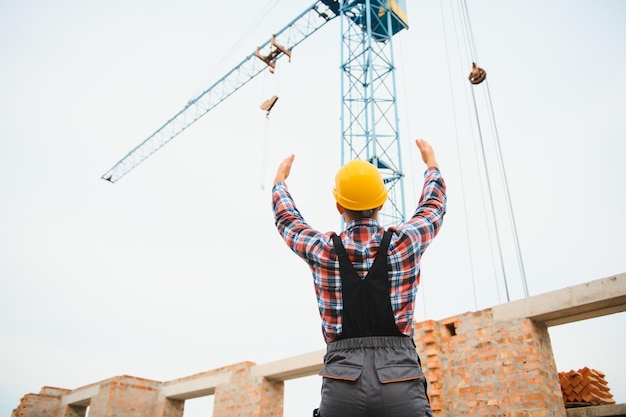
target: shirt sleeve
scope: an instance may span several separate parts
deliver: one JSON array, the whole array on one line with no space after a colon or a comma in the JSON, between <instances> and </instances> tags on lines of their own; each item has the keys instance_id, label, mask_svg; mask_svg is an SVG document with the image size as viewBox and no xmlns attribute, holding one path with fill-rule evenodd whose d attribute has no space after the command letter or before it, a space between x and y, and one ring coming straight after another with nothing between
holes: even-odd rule
<instances>
[{"instance_id":1,"label":"shirt sleeve","mask_svg":"<svg viewBox=\"0 0 626 417\"><path fill-rule=\"evenodd\" d=\"M404 244L416 245L418 253L422 253L438 233L441 227L446 210L447 199L446 190L446 185L438 167L430 167L425 174L425 179L420 199L417 207L411 218L404 224L398 228L398 234L405 239Z\"/></svg>"},{"instance_id":2,"label":"shirt sleeve","mask_svg":"<svg viewBox=\"0 0 626 417\"><path fill-rule=\"evenodd\" d=\"M275 224L279 233L290 249L299 256L310 263L317 259L317 256L322 249L322 242L323 234L309 226L297 208L293 199L287 188L286 183L280 182L274 185L272 191L272 205L274 216Z\"/></svg>"}]
</instances>

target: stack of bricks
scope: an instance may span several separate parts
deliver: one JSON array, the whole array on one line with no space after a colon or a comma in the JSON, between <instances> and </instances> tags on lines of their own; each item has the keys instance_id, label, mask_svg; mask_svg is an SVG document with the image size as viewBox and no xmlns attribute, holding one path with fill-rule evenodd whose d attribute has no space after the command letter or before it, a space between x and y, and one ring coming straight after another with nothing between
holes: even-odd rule
<instances>
[{"instance_id":1,"label":"stack of bricks","mask_svg":"<svg viewBox=\"0 0 626 417\"><path fill-rule=\"evenodd\" d=\"M585 406L606 405L615 404L615 402L602 372L585 367L577 371L572 370L568 372L559 372L559 379L566 409L567 408Z\"/></svg>"}]
</instances>

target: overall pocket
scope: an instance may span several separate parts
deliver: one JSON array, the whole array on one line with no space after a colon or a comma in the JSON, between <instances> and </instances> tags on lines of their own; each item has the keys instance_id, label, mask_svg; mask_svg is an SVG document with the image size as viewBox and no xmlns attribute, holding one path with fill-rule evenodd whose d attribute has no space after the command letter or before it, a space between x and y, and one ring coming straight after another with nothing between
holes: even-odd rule
<instances>
[{"instance_id":1,"label":"overall pocket","mask_svg":"<svg viewBox=\"0 0 626 417\"><path fill-rule=\"evenodd\" d=\"M325 355L324 362L324 368L318 374L326 378L349 381L355 381L359 378L363 371L363 352L358 350L353 350L351 351L337 351L329 352Z\"/></svg>"}]
</instances>

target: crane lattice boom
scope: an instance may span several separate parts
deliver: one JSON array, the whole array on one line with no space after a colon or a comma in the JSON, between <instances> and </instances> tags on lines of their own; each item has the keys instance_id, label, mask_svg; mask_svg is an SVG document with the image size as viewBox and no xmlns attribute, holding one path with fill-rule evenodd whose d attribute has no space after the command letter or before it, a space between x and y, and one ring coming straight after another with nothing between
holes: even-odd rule
<instances>
[{"instance_id":1,"label":"crane lattice boom","mask_svg":"<svg viewBox=\"0 0 626 417\"><path fill-rule=\"evenodd\" d=\"M338 15L338 9L337 0L320 0L313 4L249 55L240 63L219 80L195 98L190 100L185 107L133 149L101 177L106 180L114 183L183 131L216 106L242 87L269 66L272 71L276 61L286 55L290 55L292 49Z\"/></svg>"}]
</instances>

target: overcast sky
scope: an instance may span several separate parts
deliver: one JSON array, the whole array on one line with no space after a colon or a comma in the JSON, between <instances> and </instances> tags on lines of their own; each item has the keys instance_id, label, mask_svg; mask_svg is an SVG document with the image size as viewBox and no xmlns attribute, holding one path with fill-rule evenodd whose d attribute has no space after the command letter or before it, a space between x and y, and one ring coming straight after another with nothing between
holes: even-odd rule
<instances>
[{"instance_id":1,"label":"overcast sky","mask_svg":"<svg viewBox=\"0 0 626 417\"><path fill-rule=\"evenodd\" d=\"M291 63L281 59L275 74L260 75L114 185L99 178L118 160L313 2L244 0L239 2L115 0L105 2L0 0L0 193L0 415L8 416L24 394L52 386L72 389L121 374L166 381L242 361L263 363L324 348L308 266L289 251L274 228L270 203L271 181L278 163L291 152L297 155L288 185L305 218L318 230L336 230L341 226L330 190L340 159L339 21L333 21L294 50ZM441 232L424 257L417 320L440 319L523 298L522 281L503 190L495 139L499 139L528 290L531 296L626 272L626 121L626 3L620 0L479 1L468 1L476 58L488 74L488 82L474 88L497 220L493 223L467 75L472 66L468 47L456 39L465 29L454 21L460 6L444 1L408 1L409 29L394 38L407 209L413 211L422 182L423 168L412 139L423 136L433 145L449 190L449 209ZM620 314L550 329L559 372L588 367L603 371L616 401L626 403L625 314ZM319 402L319 377L287 383L285 417L306 414ZM185 416L210 415L211 398L189 401ZM258 106L274 94L280 97L268 119ZM497 223L501 242L499 252L494 232Z\"/></svg>"}]
</instances>

